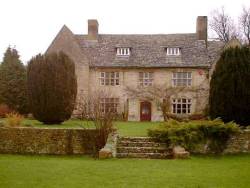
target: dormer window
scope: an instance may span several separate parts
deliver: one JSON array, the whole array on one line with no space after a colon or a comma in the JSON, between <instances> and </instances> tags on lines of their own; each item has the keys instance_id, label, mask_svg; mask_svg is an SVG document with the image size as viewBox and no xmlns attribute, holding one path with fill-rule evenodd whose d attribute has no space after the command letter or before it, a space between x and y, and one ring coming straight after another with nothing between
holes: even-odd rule
<instances>
[{"instance_id":1,"label":"dormer window","mask_svg":"<svg viewBox=\"0 0 250 188\"><path fill-rule=\"evenodd\" d=\"M177 56L181 55L181 51L180 48L173 48L169 47L168 49L167 47L167 55L170 56Z\"/></svg>"},{"instance_id":2,"label":"dormer window","mask_svg":"<svg viewBox=\"0 0 250 188\"><path fill-rule=\"evenodd\" d=\"M129 56L130 54L130 48L119 48L121 47L117 48L117 56Z\"/></svg>"}]
</instances>

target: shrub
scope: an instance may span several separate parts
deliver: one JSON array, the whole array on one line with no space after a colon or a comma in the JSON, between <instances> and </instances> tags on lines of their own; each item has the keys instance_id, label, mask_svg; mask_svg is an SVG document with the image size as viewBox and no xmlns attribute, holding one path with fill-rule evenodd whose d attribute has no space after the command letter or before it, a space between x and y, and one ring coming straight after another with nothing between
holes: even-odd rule
<instances>
[{"instance_id":1,"label":"shrub","mask_svg":"<svg viewBox=\"0 0 250 188\"><path fill-rule=\"evenodd\" d=\"M9 105L4 104L0 104L0 118L5 118L7 114L11 112L11 109L7 106Z\"/></svg>"},{"instance_id":2,"label":"shrub","mask_svg":"<svg viewBox=\"0 0 250 188\"><path fill-rule=\"evenodd\" d=\"M19 57L18 53L16 49L12 49L9 47L6 51L4 55L3 62L1 63L0 70L0 103L3 103L7 105L12 109L18 112L19 113L24 114L28 113L28 109L27 88L27 77L26 68L22 63L19 58Z\"/></svg>"},{"instance_id":3,"label":"shrub","mask_svg":"<svg viewBox=\"0 0 250 188\"><path fill-rule=\"evenodd\" d=\"M216 119L212 121L208 121L186 122L179 122L173 119L161 124L157 128L148 130L148 135L158 141L166 143L168 146L172 147L176 145L180 145L184 147L189 150L193 150L201 143L208 143L208 147L211 152L218 153L222 153L225 148L227 142L231 135L232 135L239 131L239 126L233 122L223 123L220 119Z\"/></svg>"},{"instance_id":4,"label":"shrub","mask_svg":"<svg viewBox=\"0 0 250 188\"><path fill-rule=\"evenodd\" d=\"M75 67L74 63L67 55L62 52L58 52L60 53L55 53L43 55L40 54L33 58L31 60L28 64L28 90L30 107L34 117L38 120L46 124L59 124L66 120L68 120L71 116L75 103L77 88L77 84L75 72Z\"/></svg>"},{"instance_id":5,"label":"shrub","mask_svg":"<svg viewBox=\"0 0 250 188\"><path fill-rule=\"evenodd\" d=\"M216 65L210 84L209 111L211 118L215 118L220 117L225 122L234 121L239 124L246 126L250 124L250 83L250 49L245 47L240 48L236 47L237 48L230 48L226 50L222 53L220 58Z\"/></svg>"},{"instance_id":6,"label":"shrub","mask_svg":"<svg viewBox=\"0 0 250 188\"><path fill-rule=\"evenodd\" d=\"M6 117L6 126L11 127L20 127L23 120L23 116L17 113L12 112L12 113L7 114Z\"/></svg>"}]
</instances>

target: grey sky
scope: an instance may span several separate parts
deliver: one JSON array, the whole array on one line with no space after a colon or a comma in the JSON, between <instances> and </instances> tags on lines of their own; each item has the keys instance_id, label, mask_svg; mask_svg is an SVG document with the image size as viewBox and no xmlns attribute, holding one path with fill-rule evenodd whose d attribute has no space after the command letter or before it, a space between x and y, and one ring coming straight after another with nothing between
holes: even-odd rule
<instances>
[{"instance_id":1,"label":"grey sky","mask_svg":"<svg viewBox=\"0 0 250 188\"><path fill-rule=\"evenodd\" d=\"M2 56L8 45L15 46L21 56L21 60L25 63L33 56L39 53L43 53L50 44L64 23L71 29L73 33L82 34L87 33L87 19L98 19L99 25L99 33L134 34L179 33L186 33L195 32L195 24L197 15L210 15L212 10L224 6L226 11L237 20L243 5L250 7L250 0L211 0L207 1L197 0L181 0L177 1L171 0L0 0L0 60L2 60Z\"/></svg>"}]
</instances>

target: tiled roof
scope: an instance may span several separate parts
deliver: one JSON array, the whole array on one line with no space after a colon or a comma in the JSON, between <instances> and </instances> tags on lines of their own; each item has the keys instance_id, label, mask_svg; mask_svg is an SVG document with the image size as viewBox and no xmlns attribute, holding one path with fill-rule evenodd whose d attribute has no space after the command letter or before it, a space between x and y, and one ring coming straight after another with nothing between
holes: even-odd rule
<instances>
[{"instance_id":1,"label":"tiled roof","mask_svg":"<svg viewBox=\"0 0 250 188\"><path fill-rule=\"evenodd\" d=\"M191 34L179 34L135 35L108 35L98 34L98 41L92 41L87 39L87 35L74 35L79 44L82 49L83 53L87 58L91 67L163 67L210 67L214 57L210 57L216 54L221 46L214 41L211 48L210 46L210 42L208 42L208 48L206 48L205 41L200 41L196 39L196 34L195 33ZM181 47L181 57L178 59L171 58L171 59L166 56L166 47ZM116 57L116 47L127 47L131 48L131 55L128 57Z\"/></svg>"}]
</instances>

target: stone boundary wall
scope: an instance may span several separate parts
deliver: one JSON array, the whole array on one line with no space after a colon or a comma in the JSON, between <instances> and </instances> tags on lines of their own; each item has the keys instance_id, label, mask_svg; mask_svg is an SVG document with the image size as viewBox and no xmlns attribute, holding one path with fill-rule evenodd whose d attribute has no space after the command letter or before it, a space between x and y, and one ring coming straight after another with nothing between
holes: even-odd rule
<instances>
[{"instance_id":1,"label":"stone boundary wall","mask_svg":"<svg viewBox=\"0 0 250 188\"><path fill-rule=\"evenodd\" d=\"M97 134L95 129L78 129L44 128L28 128L24 127L18 128L9 128L3 127L5 128L0 128L0 153L7 153L30 154L86 154L90 154L94 153L94 150L95 138Z\"/></svg>"},{"instance_id":2,"label":"stone boundary wall","mask_svg":"<svg viewBox=\"0 0 250 188\"><path fill-rule=\"evenodd\" d=\"M229 154L246 153L250 153L250 130L243 130L230 138L227 143L225 150L222 152L225 154ZM196 154L208 154L212 152L209 149L207 144L200 144L197 148L189 152Z\"/></svg>"},{"instance_id":3,"label":"stone boundary wall","mask_svg":"<svg viewBox=\"0 0 250 188\"><path fill-rule=\"evenodd\" d=\"M250 130L246 130L242 131L236 135L231 137L228 142L227 147L224 151L224 153L250 153Z\"/></svg>"}]
</instances>

